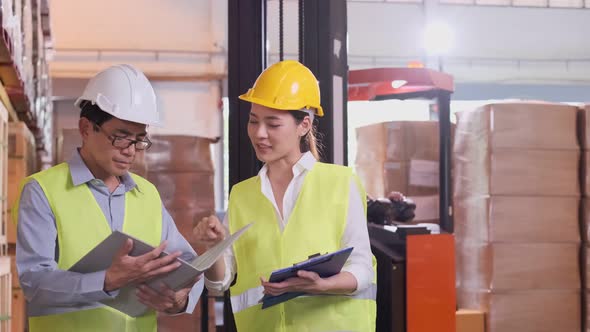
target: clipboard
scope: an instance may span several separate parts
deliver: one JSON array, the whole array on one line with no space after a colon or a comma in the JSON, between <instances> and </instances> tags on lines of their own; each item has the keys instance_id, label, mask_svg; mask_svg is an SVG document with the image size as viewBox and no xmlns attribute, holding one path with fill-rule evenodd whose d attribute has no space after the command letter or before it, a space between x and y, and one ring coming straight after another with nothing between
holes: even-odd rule
<instances>
[{"instance_id":1,"label":"clipboard","mask_svg":"<svg viewBox=\"0 0 590 332\"><path fill-rule=\"evenodd\" d=\"M334 252L321 255L313 255L307 260L293 265L293 266L273 271L269 278L269 282L280 282L290 278L297 277L297 272L301 270L315 272L322 278L326 278L339 273L353 250L353 247L349 247ZM262 310L272 306L305 294L302 292L290 292L276 296L266 295L261 299L262 303Z\"/></svg>"},{"instance_id":2,"label":"clipboard","mask_svg":"<svg viewBox=\"0 0 590 332\"><path fill-rule=\"evenodd\" d=\"M252 224L248 224L201 255L191 260L184 259L180 257L175 261L182 263L178 268L166 274L158 276L144 283L153 289L157 289L162 282L172 289L176 291L187 286L198 276L206 271ZM109 268L115 255L128 239L133 239L133 247L129 256L139 256L152 251L154 247L132 236L119 231L114 231L106 238L69 269L69 271L81 273L90 273L105 270ZM119 289L119 293L115 298L99 301L132 317L138 317L151 310L139 301L136 295L137 284L129 284ZM164 252L160 256L160 258L169 254Z\"/></svg>"}]
</instances>

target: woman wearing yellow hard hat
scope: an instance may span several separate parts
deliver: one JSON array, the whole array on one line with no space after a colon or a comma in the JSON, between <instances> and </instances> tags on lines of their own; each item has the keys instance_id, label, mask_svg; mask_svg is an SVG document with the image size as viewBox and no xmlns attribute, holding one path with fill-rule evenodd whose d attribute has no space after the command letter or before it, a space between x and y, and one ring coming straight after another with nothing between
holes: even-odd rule
<instances>
[{"instance_id":1,"label":"woman wearing yellow hard hat","mask_svg":"<svg viewBox=\"0 0 590 332\"><path fill-rule=\"evenodd\" d=\"M231 285L231 303L238 331L375 331L375 264L371 253L366 223L366 210L364 189L349 167L320 163L313 123L314 116L323 117L318 82L310 70L296 61L287 60L272 65L259 76L253 87L238 98L252 103L248 127L248 134L258 159L265 163L258 175L239 183L232 188L229 200L229 207L223 225L213 216L201 220L194 230L197 239L211 246L223 239L228 229L231 233L254 221L254 224L213 267L206 272L206 285L210 290L225 291L236 276L235 284ZM305 260L312 254L332 252L349 247L354 248L341 273L324 279L314 272L300 270L296 277L275 283L266 281L271 272ZM264 295L279 295L288 292L299 292L307 294L264 309L259 302Z\"/></svg>"}]
</instances>

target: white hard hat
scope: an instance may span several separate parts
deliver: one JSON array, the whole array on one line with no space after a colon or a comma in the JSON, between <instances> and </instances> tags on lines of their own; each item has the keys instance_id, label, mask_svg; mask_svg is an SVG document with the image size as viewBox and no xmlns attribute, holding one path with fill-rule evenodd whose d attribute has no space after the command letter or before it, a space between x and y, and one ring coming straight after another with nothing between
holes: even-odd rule
<instances>
[{"instance_id":1,"label":"white hard hat","mask_svg":"<svg viewBox=\"0 0 590 332\"><path fill-rule=\"evenodd\" d=\"M157 108L156 95L149 81L141 71L130 65L123 64L110 67L100 72L90 79L81 97L76 100L75 104L78 108L85 99L99 106L101 110L112 115L117 118L124 120L148 125L163 126L162 120Z\"/></svg>"}]
</instances>

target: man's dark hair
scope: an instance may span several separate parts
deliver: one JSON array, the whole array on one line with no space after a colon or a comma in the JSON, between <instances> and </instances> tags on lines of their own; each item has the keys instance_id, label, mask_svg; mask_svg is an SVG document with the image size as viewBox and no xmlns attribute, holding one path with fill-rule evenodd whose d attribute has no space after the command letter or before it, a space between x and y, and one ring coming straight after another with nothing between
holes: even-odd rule
<instances>
[{"instance_id":1,"label":"man's dark hair","mask_svg":"<svg viewBox=\"0 0 590 332\"><path fill-rule=\"evenodd\" d=\"M83 100L80 105L81 109L80 118L84 117L96 125L100 126L104 123L113 118L113 116L101 110L99 106L87 100Z\"/></svg>"}]
</instances>

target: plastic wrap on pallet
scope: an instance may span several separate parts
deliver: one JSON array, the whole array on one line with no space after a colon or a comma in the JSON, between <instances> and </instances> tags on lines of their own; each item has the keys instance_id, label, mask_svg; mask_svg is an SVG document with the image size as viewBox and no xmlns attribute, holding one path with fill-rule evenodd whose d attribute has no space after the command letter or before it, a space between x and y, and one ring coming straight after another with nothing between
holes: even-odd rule
<instances>
[{"instance_id":1,"label":"plastic wrap on pallet","mask_svg":"<svg viewBox=\"0 0 590 332\"><path fill-rule=\"evenodd\" d=\"M16 19L14 12L13 2L12 0L8 0L6 1L1 1L0 6L0 8L2 12L2 28L8 30L12 28L13 23Z\"/></svg>"},{"instance_id":2,"label":"plastic wrap on pallet","mask_svg":"<svg viewBox=\"0 0 590 332\"><path fill-rule=\"evenodd\" d=\"M439 125L437 121L392 121L360 127L356 129L357 143L358 148L356 160L357 163L370 162L377 160L398 161L421 160L439 160Z\"/></svg>"},{"instance_id":3,"label":"plastic wrap on pallet","mask_svg":"<svg viewBox=\"0 0 590 332\"><path fill-rule=\"evenodd\" d=\"M590 196L590 150L582 150L581 155L581 161L580 176L582 192L582 196Z\"/></svg>"},{"instance_id":4,"label":"plastic wrap on pallet","mask_svg":"<svg viewBox=\"0 0 590 332\"><path fill-rule=\"evenodd\" d=\"M439 176L439 164L438 123L427 121L403 121L399 122L388 122L357 128L357 147L356 170L365 186L368 194L374 197L382 197L393 191L398 191L411 196L428 196L438 194Z\"/></svg>"},{"instance_id":5,"label":"plastic wrap on pallet","mask_svg":"<svg viewBox=\"0 0 590 332\"><path fill-rule=\"evenodd\" d=\"M510 196L473 196L466 198L462 197L457 199L453 202L454 209L455 235L458 242L508 242L512 243L541 242L580 242L579 221L579 199L575 197Z\"/></svg>"},{"instance_id":6,"label":"plastic wrap on pallet","mask_svg":"<svg viewBox=\"0 0 590 332\"><path fill-rule=\"evenodd\" d=\"M146 156L146 161L150 166L150 170L154 172L166 171L171 172L191 172L204 171L213 172L213 164L210 152L210 140L200 137L166 135L155 135L149 137L153 144Z\"/></svg>"},{"instance_id":7,"label":"plastic wrap on pallet","mask_svg":"<svg viewBox=\"0 0 590 332\"><path fill-rule=\"evenodd\" d=\"M580 194L578 179L579 150L576 133L576 115L578 111L576 107L567 105L540 103L521 103L503 103L486 105L473 111L459 113L453 149L454 193L455 198L485 195L517 195L576 196Z\"/></svg>"},{"instance_id":8,"label":"plastic wrap on pallet","mask_svg":"<svg viewBox=\"0 0 590 332\"><path fill-rule=\"evenodd\" d=\"M214 188L213 179L213 172L149 172L148 176L148 180L154 184L158 189L163 202L166 207L170 209L196 209L211 210L211 206L215 206L212 193Z\"/></svg>"},{"instance_id":9,"label":"plastic wrap on pallet","mask_svg":"<svg viewBox=\"0 0 590 332\"><path fill-rule=\"evenodd\" d=\"M530 102L506 102L486 105L471 111L459 112L456 130L454 149L456 153L463 153L467 150L478 148L483 151L493 151L497 149L530 149L553 150L579 150L576 132L576 115L578 111L578 107L561 104Z\"/></svg>"},{"instance_id":10,"label":"plastic wrap on pallet","mask_svg":"<svg viewBox=\"0 0 590 332\"><path fill-rule=\"evenodd\" d=\"M511 331L526 332L577 332L581 330L581 322L582 316L580 302L581 295L580 291L570 290L550 290L516 291L499 292L477 291L458 289L457 294L458 304L463 307L481 310L486 312L486 332L507 332Z\"/></svg>"},{"instance_id":11,"label":"plastic wrap on pallet","mask_svg":"<svg viewBox=\"0 0 590 332\"><path fill-rule=\"evenodd\" d=\"M154 145L146 153L146 162L148 169L148 178L157 188L164 204L174 221L179 231L189 242L197 252L204 252L193 239L193 225L204 217L214 213L215 209L213 181L214 175L209 140L197 137L155 135L150 137ZM201 320L201 301L192 315L168 316L158 315L158 331L200 330ZM210 299L208 304L209 318L209 330L215 330L215 319L214 300Z\"/></svg>"},{"instance_id":12,"label":"plastic wrap on pallet","mask_svg":"<svg viewBox=\"0 0 590 332\"><path fill-rule=\"evenodd\" d=\"M486 290L495 291L518 290L564 289L581 290L579 257L580 245L576 243L457 243L457 284L459 288L474 290Z\"/></svg>"},{"instance_id":13,"label":"plastic wrap on pallet","mask_svg":"<svg viewBox=\"0 0 590 332\"><path fill-rule=\"evenodd\" d=\"M581 234L582 242L586 243L586 244L590 243L590 197L583 197L581 201L581 218L580 216L581 224Z\"/></svg>"},{"instance_id":14,"label":"plastic wrap on pallet","mask_svg":"<svg viewBox=\"0 0 590 332\"><path fill-rule=\"evenodd\" d=\"M583 150L590 150L590 103L585 105L581 106L578 114L578 125L579 141Z\"/></svg>"}]
</instances>

